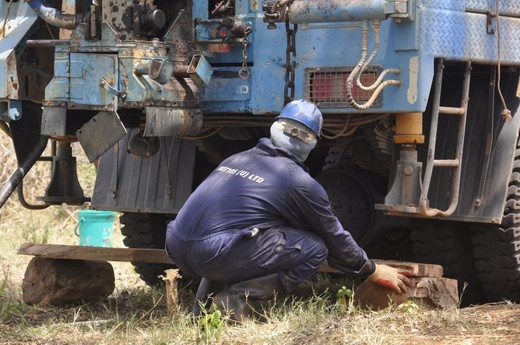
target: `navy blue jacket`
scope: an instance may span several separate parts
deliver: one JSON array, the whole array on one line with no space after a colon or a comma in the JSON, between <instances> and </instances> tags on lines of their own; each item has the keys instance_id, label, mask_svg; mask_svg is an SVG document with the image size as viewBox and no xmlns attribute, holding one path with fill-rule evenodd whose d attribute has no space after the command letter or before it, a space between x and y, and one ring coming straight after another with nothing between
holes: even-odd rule
<instances>
[{"instance_id":1,"label":"navy blue jacket","mask_svg":"<svg viewBox=\"0 0 520 345\"><path fill-rule=\"evenodd\" d=\"M199 240L219 231L234 229L238 230L255 228L264 229L282 225L313 232L322 237L329 251L328 261L330 266L352 275L364 275L371 274L375 268L373 263L331 212L330 204L326 193L322 186L308 174L308 169L286 150L273 146L269 139L263 137L256 147L229 157L193 192L176 217L173 233L183 241Z\"/></svg>"}]
</instances>

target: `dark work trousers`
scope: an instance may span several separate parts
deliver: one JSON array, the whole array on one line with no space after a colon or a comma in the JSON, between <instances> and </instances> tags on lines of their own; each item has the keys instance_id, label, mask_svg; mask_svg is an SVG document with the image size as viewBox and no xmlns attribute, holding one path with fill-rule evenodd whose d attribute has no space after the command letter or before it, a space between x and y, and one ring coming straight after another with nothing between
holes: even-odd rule
<instances>
[{"instance_id":1,"label":"dark work trousers","mask_svg":"<svg viewBox=\"0 0 520 345\"><path fill-rule=\"evenodd\" d=\"M299 284L312 276L326 259L328 254L328 250L322 238L313 233L288 227L276 227L271 229L253 230L234 230L224 231L210 235L202 239L184 242L168 231L166 241L166 250L168 254L180 269L189 275L203 277L216 282L237 282L273 273L277 273L283 287L289 292L293 291Z\"/></svg>"}]
</instances>

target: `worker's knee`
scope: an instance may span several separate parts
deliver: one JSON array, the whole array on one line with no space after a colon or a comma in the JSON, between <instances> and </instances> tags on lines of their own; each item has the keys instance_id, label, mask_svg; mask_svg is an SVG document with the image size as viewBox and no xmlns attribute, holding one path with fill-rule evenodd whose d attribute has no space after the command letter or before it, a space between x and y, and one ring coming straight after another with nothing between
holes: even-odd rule
<instances>
[{"instance_id":1,"label":"worker's knee","mask_svg":"<svg viewBox=\"0 0 520 345\"><path fill-rule=\"evenodd\" d=\"M328 250L325 243L321 237L313 233L296 229L288 228L280 229L280 231L284 233L286 251L292 254L292 263L297 264L304 262L310 266L313 267L319 268L326 259L328 255Z\"/></svg>"},{"instance_id":2,"label":"worker's knee","mask_svg":"<svg viewBox=\"0 0 520 345\"><path fill-rule=\"evenodd\" d=\"M312 255L309 259L309 260L314 267L318 267L318 268L324 263L328 256L329 251L324 243L317 243L313 250L311 251Z\"/></svg>"},{"instance_id":3,"label":"worker's knee","mask_svg":"<svg viewBox=\"0 0 520 345\"><path fill-rule=\"evenodd\" d=\"M328 250L326 245L323 239L319 236L314 233L306 231L290 229L286 233L288 243L295 243L292 245L300 247L302 253L309 258L313 258L316 260L325 260L328 255Z\"/></svg>"}]
</instances>

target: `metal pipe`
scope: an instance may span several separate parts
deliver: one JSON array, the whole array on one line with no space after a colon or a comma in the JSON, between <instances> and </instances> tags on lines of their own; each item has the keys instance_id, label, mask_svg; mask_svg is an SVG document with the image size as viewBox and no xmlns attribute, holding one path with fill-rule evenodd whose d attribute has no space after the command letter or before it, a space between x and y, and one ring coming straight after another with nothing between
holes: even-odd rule
<instances>
[{"instance_id":1,"label":"metal pipe","mask_svg":"<svg viewBox=\"0 0 520 345\"><path fill-rule=\"evenodd\" d=\"M433 173L433 164L432 162L435 158L435 154L437 134L439 118L440 97L441 93L443 76L444 64L442 58L438 63L435 78L432 110L428 149L427 164L424 175L422 185L423 186L419 202L419 209L422 215L426 217L432 217L437 215L437 209L431 210L429 208L429 204L428 195Z\"/></svg>"},{"instance_id":2,"label":"metal pipe","mask_svg":"<svg viewBox=\"0 0 520 345\"><path fill-rule=\"evenodd\" d=\"M35 13L46 22L53 26L64 29L68 29L71 30L76 28L79 23L87 21L90 15L88 14L63 14L59 11L51 6L44 0L29 0L28 3Z\"/></svg>"},{"instance_id":3,"label":"metal pipe","mask_svg":"<svg viewBox=\"0 0 520 345\"><path fill-rule=\"evenodd\" d=\"M26 42L26 46L29 47L52 47L64 44L68 44L70 42L69 40L53 39L43 39L41 40L27 40Z\"/></svg>"},{"instance_id":4,"label":"metal pipe","mask_svg":"<svg viewBox=\"0 0 520 345\"><path fill-rule=\"evenodd\" d=\"M11 133L10 128L7 124L7 123L2 120L0 120L0 129L10 138L12 138L12 134Z\"/></svg>"},{"instance_id":5,"label":"metal pipe","mask_svg":"<svg viewBox=\"0 0 520 345\"><path fill-rule=\"evenodd\" d=\"M48 208L51 204L42 204L34 205L29 203L25 198L23 190L23 179L22 179L19 184L17 190L17 194L20 204L27 209L32 210L40 210Z\"/></svg>"},{"instance_id":6,"label":"metal pipe","mask_svg":"<svg viewBox=\"0 0 520 345\"><path fill-rule=\"evenodd\" d=\"M348 1L340 0L319 0L305 1L294 1L291 5L288 15L290 22L294 24L307 23L317 23L338 22L372 20L384 20L388 17L385 8L386 0L352 0Z\"/></svg>"},{"instance_id":7,"label":"metal pipe","mask_svg":"<svg viewBox=\"0 0 520 345\"><path fill-rule=\"evenodd\" d=\"M38 142L22 164L17 168L3 187L0 191L0 208L3 206L28 172L41 155L46 148L49 137L47 136L41 136Z\"/></svg>"}]
</instances>

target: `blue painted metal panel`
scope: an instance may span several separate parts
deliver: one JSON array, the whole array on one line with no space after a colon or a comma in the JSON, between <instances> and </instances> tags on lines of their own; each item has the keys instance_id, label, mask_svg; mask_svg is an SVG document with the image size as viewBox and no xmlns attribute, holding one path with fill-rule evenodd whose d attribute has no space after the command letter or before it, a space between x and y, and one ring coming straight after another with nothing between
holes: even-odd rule
<instances>
[{"instance_id":1,"label":"blue painted metal panel","mask_svg":"<svg viewBox=\"0 0 520 345\"><path fill-rule=\"evenodd\" d=\"M69 87L70 89L69 76L70 65L69 58L69 53L66 51L62 51L57 47L54 59L54 77L51 83L48 84L45 89L45 95L46 99L52 99L58 101L62 101L69 102Z\"/></svg>"},{"instance_id":2,"label":"blue painted metal panel","mask_svg":"<svg viewBox=\"0 0 520 345\"><path fill-rule=\"evenodd\" d=\"M0 98L11 98L16 99L18 95L18 90L16 85L19 85L18 81L17 64L14 49L30 31L38 18L32 9L23 1L16 2L0 1L0 10L2 21L0 33L0 76L6 79L0 82Z\"/></svg>"},{"instance_id":3,"label":"blue painted metal panel","mask_svg":"<svg viewBox=\"0 0 520 345\"><path fill-rule=\"evenodd\" d=\"M500 56L502 64L520 65L520 0L410 0L412 21L385 19L381 25L380 49L371 64L382 69L398 68L401 73L385 77L401 80L401 86L390 85L382 91L382 105L361 111L348 106L322 109L324 113L379 112L424 112L431 87L433 72L433 58L438 57L460 61L471 60L477 62L494 64L498 61L497 33L489 33L486 14L491 4L500 7L501 49ZM286 35L284 23L278 23L276 30L267 30L262 7L266 2L236 1L234 22L244 23L253 30L248 36L247 57L248 80L241 80L238 73L243 65L244 48L239 39L222 40L222 36L230 34L229 18L221 19L209 18L208 1L193 1L195 43L215 70L208 86L199 90L205 113L235 113L276 114L283 107L286 70ZM86 105L102 106L113 104L117 109L116 98L99 85L102 78L112 87L126 92L126 106L138 107L148 101L171 102L178 100L177 93L154 83L146 76L136 76L133 72L135 63L147 63L152 58L166 57L165 51L157 52L151 46L134 47L129 42L120 42L108 26L102 25L104 40L88 42L78 39L79 48L89 50L82 53L71 53L70 48L56 47L54 80L46 89L46 97L55 101L63 101ZM361 56L361 22L353 21L345 23L300 24L296 37L296 56L291 58L296 62L295 85L295 98L305 97L306 84L305 69L355 67ZM371 29L368 39L369 54L374 48L374 33ZM31 11L25 4L13 3L20 11ZM330 5L330 18L338 18L335 7ZM379 5L378 18L384 1L380 0L367 3ZM34 13L24 13L24 18L35 19ZM77 37L82 37L84 26L77 29ZM2 44L7 44L9 40L1 40Z\"/></svg>"},{"instance_id":4,"label":"blue painted metal panel","mask_svg":"<svg viewBox=\"0 0 520 345\"><path fill-rule=\"evenodd\" d=\"M118 79L117 63L118 59L116 54L96 54L70 53L70 101L77 104L94 105L108 105L117 102L117 97L115 97L100 86L102 79L106 81L112 86L117 88L119 84Z\"/></svg>"},{"instance_id":5,"label":"blue painted metal panel","mask_svg":"<svg viewBox=\"0 0 520 345\"><path fill-rule=\"evenodd\" d=\"M255 44L249 46L248 61L253 62L251 80L251 92L254 96L251 100L251 109L254 114L276 114L283 106L284 97L283 93L285 81L285 59L286 35L283 23L274 30L267 30L262 18L255 18L252 35L255 39ZM316 67L353 66L359 61L361 53L361 31L359 23L337 26L317 25L299 29L296 36L296 44L297 56L293 58L297 63L295 98L304 98L305 79L304 81L304 70L308 67ZM388 68L400 68L402 72L399 77L403 82L402 87L390 86L383 91L383 98L393 100L398 97L406 102L393 102L385 104L381 108L370 110L365 112L414 111L424 110L429 92L433 70L433 57L429 55L422 56L416 51L401 47L401 52L394 49L394 35L388 35L395 29L388 20L382 24L382 38L379 53L373 63ZM215 74L202 96L205 111L243 112L243 109L237 109L233 103L219 102L213 97L206 99L206 95L214 94L211 90L222 88L218 81L218 73ZM217 71L219 64L233 61L238 64L242 59L240 46L238 51L207 58ZM324 109L324 113L345 112L360 112L351 108ZM369 51L374 45L373 33L369 38ZM418 95L407 100L410 93ZM416 74L420 72L426 74L417 78ZM410 73L415 76L410 78Z\"/></svg>"},{"instance_id":6,"label":"blue painted metal panel","mask_svg":"<svg viewBox=\"0 0 520 345\"><path fill-rule=\"evenodd\" d=\"M210 83L211 87L206 87L201 89L200 92L204 100L208 102L217 101L235 101L242 103L241 101L249 101L251 97L251 79L243 80L237 77L240 68L236 67L224 67L219 69L218 73L213 75ZM242 111L248 111L248 109L243 108Z\"/></svg>"},{"instance_id":7,"label":"blue painted metal panel","mask_svg":"<svg viewBox=\"0 0 520 345\"><path fill-rule=\"evenodd\" d=\"M472 60L476 62L495 64L497 60L497 34L487 33L487 14L466 12L467 7L480 7L484 1L472 0L419 0L409 2L415 6L413 20L397 22L390 18L382 22L379 52L371 64L386 68L399 68L401 72L398 76L387 75L386 79L396 78L402 81L401 86L388 86L383 91L383 106L361 111L348 107L323 109L323 113L424 111L432 83L434 58L439 57L459 61ZM252 114L276 114L283 107L285 76L285 60L286 36L284 24L280 22L276 30L267 30L267 24L263 22L263 12L260 8L247 13L236 13L238 17L250 23L253 30L248 39L255 42L248 47L248 59L251 76L251 91L250 107ZM306 67L334 67L355 66L361 57L361 35L360 22L327 24L299 25L296 37L297 56L293 58L296 62L295 98L303 98L305 86L304 73ZM242 46L233 44L228 53L214 53L207 56L216 72L207 88L202 92L203 108L205 112L244 112L247 106L238 107L228 97L220 98L216 94L225 94L223 82L218 78L219 65L242 64ZM502 64L520 65L520 19L511 17L500 17L501 37L501 60ZM194 16L201 15L200 25L196 34L205 40L209 38L203 23L207 18L207 9L204 4L194 4ZM520 16L519 0L508 2L501 0L500 4L501 12ZM374 46L374 32L370 31L368 43L369 55ZM231 81L226 80L231 89L235 87Z\"/></svg>"}]
</instances>

